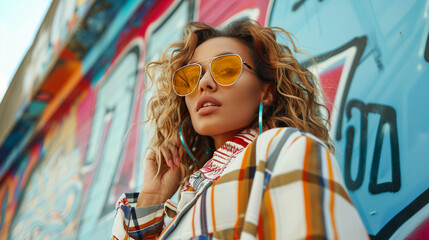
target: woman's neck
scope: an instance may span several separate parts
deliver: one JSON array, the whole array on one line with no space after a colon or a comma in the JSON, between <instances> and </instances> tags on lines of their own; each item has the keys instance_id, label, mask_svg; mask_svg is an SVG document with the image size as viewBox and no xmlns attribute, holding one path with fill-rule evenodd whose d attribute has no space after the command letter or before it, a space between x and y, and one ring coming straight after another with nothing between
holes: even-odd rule
<instances>
[{"instance_id":1,"label":"woman's neck","mask_svg":"<svg viewBox=\"0 0 429 240\"><path fill-rule=\"evenodd\" d=\"M226 142L230 139L238 134L244 130L245 129L239 129L235 130L228 132L213 136L211 136L214 141L215 145L215 148L218 149Z\"/></svg>"}]
</instances>

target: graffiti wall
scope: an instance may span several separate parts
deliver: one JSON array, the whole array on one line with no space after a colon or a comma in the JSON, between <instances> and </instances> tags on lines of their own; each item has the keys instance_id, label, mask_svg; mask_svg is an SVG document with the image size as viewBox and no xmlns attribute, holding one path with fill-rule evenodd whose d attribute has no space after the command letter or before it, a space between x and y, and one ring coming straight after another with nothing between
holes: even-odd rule
<instances>
[{"instance_id":1,"label":"graffiti wall","mask_svg":"<svg viewBox=\"0 0 429 240\"><path fill-rule=\"evenodd\" d=\"M65 73L74 75L72 86L54 107L40 109L40 117L46 111L51 111L50 117L44 117L38 132L30 137L9 168L5 169L0 182L0 239L109 239L114 211L114 203L122 192L138 191L142 183L141 162L148 139L143 125L134 125L145 119L145 106L151 92L144 92L144 65L151 60L157 59L168 44L180 38L187 21L198 20L219 27L239 18L252 18L264 25L281 27L294 34L298 40L298 46L315 57L316 66L304 57L301 62L318 74L326 95L324 100L331 112L332 136L337 147L338 158L347 188L372 239L418 239L429 234L429 185L427 180L429 148L429 126L425 123L429 116L427 91L429 74L429 1L283 0L218 1L200 0L139 1L96 1L98 14L106 9L115 9L115 15L90 14L93 18L105 23L102 28L88 20L81 23L87 30L92 28L102 36L97 38L86 35L84 31L78 31L58 56L66 65L55 69L45 80L44 90L49 89L45 82L55 82ZM53 89L35 94L41 100L51 103ZM12 144L6 154L5 159L15 151Z\"/></svg>"},{"instance_id":2,"label":"graffiti wall","mask_svg":"<svg viewBox=\"0 0 429 240\"><path fill-rule=\"evenodd\" d=\"M429 76L428 41L429 22L428 17L429 1L334 1L276 1L273 6L269 25L284 27L296 35L302 46L308 49L318 62L316 67L328 97L327 101L332 113L332 136L336 143L345 183L370 235L375 239L402 238L419 239L429 233L429 186L426 180L428 167L429 126L425 123L429 116L429 111L425 106L429 101L424 92L429 86L426 80Z\"/></svg>"}]
</instances>

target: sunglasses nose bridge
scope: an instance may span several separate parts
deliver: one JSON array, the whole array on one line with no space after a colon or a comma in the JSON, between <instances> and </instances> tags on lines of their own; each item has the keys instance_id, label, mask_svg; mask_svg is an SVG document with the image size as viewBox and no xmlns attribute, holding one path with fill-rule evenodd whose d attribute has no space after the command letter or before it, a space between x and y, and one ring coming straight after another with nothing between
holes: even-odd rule
<instances>
[{"instance_id":1,"label":"sunglasses nose bridge","mask_svg":"<svg viewBox=\"0 0 429 240\"><path fill-rule=\"evenodd\" d=\"M210 70L211 62L209 62L205 64L198 63L198 65L200 65L202 71L201 74L200 78L202 78L202 75L206 74L204 73L207 72L207 68L206 65L207 67L208 65Z\"/></svg>"},{"instance_id":2,"label":"sunglasses nose bridge","mask_svg":"<svg viewBox=\"0 0 429 240\"><path fill-rule=\"evenodd\" d=\"M204 64L201 64L201 62L196 63L200 66L200 70L201 69L199 78L198 83L199 85L199 83L204 76L207 72L210 72L210 75L212 75L211 72L211 63L212 61L209 62ZM204 61L208 61L212 59L206 59L208 60L202 60ZM205 66L210 66L208 67Z\"/></svg>"}]
</instances>

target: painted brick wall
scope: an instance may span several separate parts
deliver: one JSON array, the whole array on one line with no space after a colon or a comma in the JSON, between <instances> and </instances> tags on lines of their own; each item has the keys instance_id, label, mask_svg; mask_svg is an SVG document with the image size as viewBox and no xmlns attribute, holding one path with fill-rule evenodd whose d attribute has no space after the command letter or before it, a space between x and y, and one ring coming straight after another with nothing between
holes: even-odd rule
<instances>
[{"instance_id":1,"label":"painted brick wall","mask_svg":"<svg viewBox=\"0 0 429 240\"><path fill-rule=\"evenodd\" d=\"M406 237L417 239L429 232L429 184L427 180L429 169L428 159L429 153L429 100L427 93L429 86L428 14L429 1L413 0L409 1L297 0L220 0L158 1L141 1L132 13L126 16L125 24L113 32L107 30L103 38L112 40L103 43L102 39L89 46L93 53L81 58L78 68L70 67L68 71L81 71L79 82L50 120L19 154L18 160L7 171L0 183L0 238L21 239L105 239L109 237L114 213L114 203L122 192L138 190L142 183L140 167L147 139L142 125L132 125L144 119L145 105L150 93L144 93L144 64L157 58L168 44L180 38L184 25L191 20L203 21L219 27L233 20L245 17L254 19L265 25L282 27L295 35L300 47L316 58L317 66L311 68L319 74L326 96L325 100L332 113L332 136L336 144L346 186L373 239L402 239ZM78 48L68 48L69 54L79 54ZM301 63L310 64L304 57ZM127 8L126 4L118 7Z\"/></svg>"}]
</instances>

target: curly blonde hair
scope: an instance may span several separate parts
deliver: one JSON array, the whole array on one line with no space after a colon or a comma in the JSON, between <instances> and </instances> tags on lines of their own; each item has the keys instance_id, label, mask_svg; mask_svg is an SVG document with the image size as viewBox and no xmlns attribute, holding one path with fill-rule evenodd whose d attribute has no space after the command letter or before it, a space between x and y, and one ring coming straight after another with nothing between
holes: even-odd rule
<instances>
[{"instance_id":1,"label":"curly blonde hair","mask_svg":"<svg viewBox=\"0 0 429 240\"><path fill-rule=\"evenodd\" d=\"M239 20L231 23L223 29L217 29L200 22L189 22L185 28L182 40L172 43L162 54L159 61L149 62L146 67L148 88L155 86L155 93L149 100L146 114L151 126L156 128L148 148L155 152L158 165L158 176L162 176L168 168L162 167L162 160L161 147L168 143L179 141L179 128L182 123L191 119L183 97L177 96L174 92L171 79L176 69L187 64L192 57L194 51L200 44L209 39L219 37L230 37L238 39L250 48L258 76L265 76L261 81L272 83L276 89L274 100L272 106L264 107L263 118L263 130L279 127L293 127L312 134L324 142L331 152L335 151L329 135L329 113L327 109L319 100L322 96L316 77L307 69L299 64L292 51L289 47L278 42L277 37L286 37L295 53L304 53L296 48L292 34L278 27L264 27L251 20ZM202 162L208 161L214 150L214 143L210 137L198 135L190 126L183 134L194 155ZM198 168L189 156L183 155L181 170L184 176L188 176ZM210 149L210 153L206 154L206 149ZM325 108L325 114L321 113Z\"/></svg>"}]
</instances>

